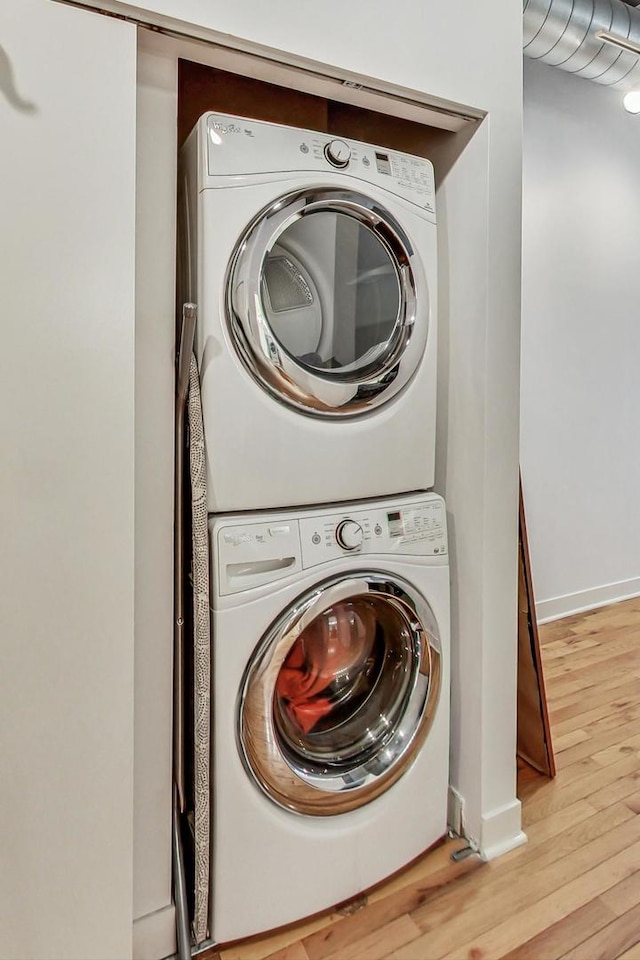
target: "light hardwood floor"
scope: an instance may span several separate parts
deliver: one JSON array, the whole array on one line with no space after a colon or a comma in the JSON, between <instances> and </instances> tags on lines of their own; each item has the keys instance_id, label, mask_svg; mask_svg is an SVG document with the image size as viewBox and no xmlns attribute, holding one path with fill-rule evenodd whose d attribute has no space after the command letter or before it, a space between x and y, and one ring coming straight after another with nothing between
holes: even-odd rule
<instances>
[{"instance_id":1,"label":"light hardwood floor","mask_svg":"<svg viewBox=\"0 0 640 960\"><path fill-rule=\"evenodd\" d=\"M204 954L208 960L467 960L552 960L640 960L640 598L542 626L541 638L558 775L552 783L524 768L520 771L519 788L528 843L488 865L472 858L454 864L449 856L462 842L449 841L350 906L275 933Z\"/></svg>"}]
</instances>

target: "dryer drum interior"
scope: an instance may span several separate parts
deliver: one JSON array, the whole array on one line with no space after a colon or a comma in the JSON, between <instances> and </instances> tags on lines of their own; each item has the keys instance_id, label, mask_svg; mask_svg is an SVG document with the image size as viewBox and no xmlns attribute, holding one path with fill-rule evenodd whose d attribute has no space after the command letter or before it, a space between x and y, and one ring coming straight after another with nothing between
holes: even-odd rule
<instances>
[{"instance_id":1,"label":"dryer drum interior","mask_svg":"<svg viewBox=\"0 0 640 960\"><path fill-rule=\"evenodd\" d=\"M304 595L272 626L258 646L245 674L239 703L238 722L239 744L247 770L264 792L279 805L295 812L323 816L345 812L371 801L391 786L412 762L425 739L434 716L440 690L440 647L435 619L426 601L405 581L375 573L333 578Z\"/></svg>"},{"instance_id":2,"label":"dryer drum interior","mask_svg":"<svg viewBox=\"0 0 640 960\"><path fill-rule=\"evenodd\" d=\"M409 380L419 365L426 341L428 322L428 293L412 243L390 212L361 193L316 187L286 195L260 212L242 236L232 256L227 282L227 312L232 338L250 375L278 399L302 411L319 416L343 416L361 413L391 399ZM420 323L416 323L420 296Z\"/></svg>"}]
</instances>

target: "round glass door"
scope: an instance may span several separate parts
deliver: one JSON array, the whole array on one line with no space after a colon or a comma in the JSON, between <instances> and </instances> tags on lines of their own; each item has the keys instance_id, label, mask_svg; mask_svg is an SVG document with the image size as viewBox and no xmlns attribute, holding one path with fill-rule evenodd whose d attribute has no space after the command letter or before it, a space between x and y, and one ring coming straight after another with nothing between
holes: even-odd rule
<instances>
[{"instance_id":1,"label":"round glass door","mask_svg":"<svg viewBox=\"0 0 640 960\"><path fill-rule=\"evenodd\" d=\"M300 813L328 815L344 812L371 801L398 779L414 759L431 725L440 690L440 650L435 621L428 605L406 582L373 574L362 574L354 578L334 578L303 597L267 632L247 670L240 699L239 737L245 765L264 792L279 805Z\"/></svg>"},{"instance_id":2,"label":"round glass door","mask_svg":"<svg viewBox=\"0 0 640 960\"><path fill-rule=\"evenodd\" d=\"M228 280L228 314L234 341L250 374L280 400L310 414L335 417L358 414L386 402L404 386L416 370L426 343L428 319L427 291L417 258L408 238L391 214L363 195L342 191L317 189L290 194L262 212L247 230L234 252Z\"/></svg>"}]
</instances>

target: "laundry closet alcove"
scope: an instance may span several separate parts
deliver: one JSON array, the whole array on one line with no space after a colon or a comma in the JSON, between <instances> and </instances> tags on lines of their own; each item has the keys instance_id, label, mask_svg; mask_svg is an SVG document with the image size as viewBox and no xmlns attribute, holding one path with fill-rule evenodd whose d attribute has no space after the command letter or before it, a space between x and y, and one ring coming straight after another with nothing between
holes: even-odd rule
<instances>
[{"instance_id":1,"label":"laundry closet alcove","mask_svg":"<svg viewBox=\"0 0 640 960\"><path fill-rule=\"evenodd\" d=\"M449 487L453 494L452 551L462 542L462 553L455 557L453 594L455 630L464 629L467 644L478 633L471 592L460 586L471 556L465 543L470 527L463 520L482 491L469 485L469 466L462 475L453 465L469 463L479 434L463 435L460 418L474 388L473 358L480 348L482 322L471 321L486 311L487 124L482 122L482 111L459 108L458 116L430 111L429 103L408 105L401 99L385 98L386 113L336 98L358 99L358 90L335 81L293 72L290 67L199 44L140 31L138 183L139 201L138 271L139 339L146 347L140 362L145 395L138 424L140 438L148 427L164 439L142 463L137 485L141 492L153 480L163 491L163 551L169 547L172 464L171 417L160 426L158 410L168 411L173 402L173 355L175 331L173 288L177 151L197 119L209 109L353 138L429 158L435 165L440 218L440 329L438 403L439 493ZM137 910L139 931L159 928L160 907L160 876L165 891L170 883L165 850L162 863L158 836L169 837L170 794L160 802L150 786L168 778L170 760L166 748L171 715L166 702L148 701L149 686L141 674L138 683L148 691L138 697L138 710L147 717L155 712L157 723L141 732L136 744L145 778L136 785L136 822L142 822L148 857L141 848L135 886L144 911ZM471 652L458 645L453 661L452 748L452 818L459 827L462 819L481 844L483 825L473 794L478 788L480 746L472 746L479 729L461 704L476 702L476 673ZM148 624L138 639L138 658L147 677L154 670L166 678L170 660L169 625L167 597L160 605L154 602L152 619L167 641L160 649ZM509 837L520 838L519 805L515 799L515 746L504 770L512 799L499 805L499 817L486 834L488 855ZM148 550L139 582L141 598L158 598L160 584L169 584L169 574L158 550ZM159 516L145 505L146 523L156 522ZM460 532L455 499L461 495ZM154 886L155 916L148 908ZM481 411L472 400L473 416ZM156 822L155 837L149 823Z\"/></svg>"}]
</instances>

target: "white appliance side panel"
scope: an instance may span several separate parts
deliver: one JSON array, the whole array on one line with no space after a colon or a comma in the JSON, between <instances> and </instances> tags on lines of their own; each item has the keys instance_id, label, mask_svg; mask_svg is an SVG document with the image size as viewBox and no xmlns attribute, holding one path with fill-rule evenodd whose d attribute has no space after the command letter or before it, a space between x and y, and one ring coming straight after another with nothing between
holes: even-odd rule
<instances>
[{"instance_id":1,"label":"white appliance side panel","mask_svg":"<svg viewBox=\"0 0 640 960\"><path fill-rule=\"evenodd\" d=\"M430 488L434 483L437 328L436 227L417 217L407 218L407 228L423 259L429 291L429 336L420 369L400 395L367 416L337 422L308 417L285 406L256 383L237 356L225 321L224 286L227 264L235 243L256 212L282 191L271 185L227 191L204 191L200 196L198 227L198 294L199 312L197 348L200 361L207 455L210 511L218 512L336 502Z\"/></svg>"},{"instance_id":2,"label":"white appliance side panel","mask_svg":"<svg viewBox=\"0 0 640 960\"><path fill-rule=\"evenodd\" d=\"M1 185L0 314L3 319L3 346L0 357L0 435L4 441L0 480L2 604L0 614L3 662L0 677L0 863L0 957L15 959L93 960L131 957L132 920L133 690L134 656L134 328L136 29L129 24L48 0L5 0L0 4L2 171Z\"/></svg>"},{"instance_id":3,"label":"white appliance side panel","mask_svg":"<svg viewBox=\"0 0 640 960\"><path fill-rule=\"evenodd\" d=\"M317 818L294 815L275 806L248 777L236 747L237 696L248 659L268 625L295 597L317 579L313 574L299 577L296 582L261 599L214 614L215 752L216 774L213 857L212 926L214 939L221 942L247 936L299 919L357 894L400 868L446 833L449 756L449 567L428 568L416 561L403 563L392 561L385 569L410 581L429 601L441 631L443 658L443 685L434 723L423 748L414 764L386 794L358 810L337 817ZM351 565L343 563L338 568L347 575ZM377 842L383 832L386 844Z\"/></svg>"}]
</instances>

